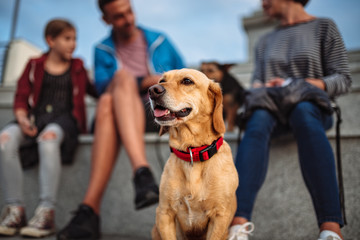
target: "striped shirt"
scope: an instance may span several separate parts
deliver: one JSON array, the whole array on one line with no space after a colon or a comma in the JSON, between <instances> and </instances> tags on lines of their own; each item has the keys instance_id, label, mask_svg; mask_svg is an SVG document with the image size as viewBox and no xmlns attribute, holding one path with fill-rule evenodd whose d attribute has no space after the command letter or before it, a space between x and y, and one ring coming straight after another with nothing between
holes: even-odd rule
<instances>
[{"instance_id":1,"label":"striped shirt","mask_svg":"<svg viewBox=\"0 0 360 240\"><path fill-rule=\"evenodd\" d=\"M274 77L287 78L311 78L322 79L325 83L327 93L331 97L335 97L348 92L352 82L349 69L347 53L341 36L335 24L331 19L323 18L317 18L310 21L289 26L280 26L260 39L256 47L255 64L255 70L252 79L252 83L258 82L264 83Z\"/></svg>"}]
</instances>

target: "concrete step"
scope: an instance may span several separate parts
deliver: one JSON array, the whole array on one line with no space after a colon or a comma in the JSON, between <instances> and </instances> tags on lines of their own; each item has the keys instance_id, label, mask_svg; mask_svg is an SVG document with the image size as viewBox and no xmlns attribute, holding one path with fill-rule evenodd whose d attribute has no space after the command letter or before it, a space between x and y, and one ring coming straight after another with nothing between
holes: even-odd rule
<instances>
[{"instance_id":1,"label":"concrete step","mask_svg":"<svg viewBox=\"0 0 360 240\"><path fill-rule=\"evenodd\" d=\"M286 137L273 141L271 145L269 168L266 180L258 196L253 215L253 221L256 226L256 231L251 240L270 239L290 239L294 240L307 239L316 239L318 232L316 221L310 197L302 179L297 157L297 147L292 138ZM126 152L122 149L120 153L108 187L102 203L101 216L101 227L104 234L104 239L123 239L119 236L130 236L130 239L149 239L151 230L155 221L156 205L139 211L135 211L133 202L134 198L131 169ZM90 159L92 140L92 135L81 136L81 143L76 154L76 160L71 166L63 166L61 183L58 195L58 203L56 209L56 221L58 229L62 228L71 218L71 211L76 209L85 194L88 182L90 170ZM360 183L359 179L360 165L357 160L360 153L360 137L348 137L342 139L342 150L346 208L349 225L344 228L343 233L346 239L358 239L360 235L360 210L359 206L360 192ZM146 153L157 181L160 180L163 162L170 154L166 135L160 138L155 134L147 134L145 138L146 142ZM25 171L24 188L26 200L27 214L30 218L38 202L38 169L34 168ZM225 138L231 146L234 156L237 148L237 134L227 134ZM3 197L0 196L0 206L3 206ZM332 145L334 145L334 139L330 136Z\"/></svg>"},{"instance_id":2,"label":"concrete step","mask_svg":"<svg viewBox=\"0 0 360 240\"><path fill-rule=\"evenodd\" d=\"M125 236L113 234L103 234L101 238L103 240L149 240L152 238L146 238L135 236ZM20 236L8 237L1 237L0 235L0 239L3 240L17 240L30 239L28 238L24 238ZM51 236L42 238L40 239L44 240L54 240L57 238L54 236Z\"/></svg>"},{"instance_id":3,"label":"concrete step","mask_svg":"<svg viewBox=\"0 0 360 240\"><path fill-rule=\"evenodd\" d=\"M342 136L360 136L360 122L358 119L360 115L360 108L357 106L360 101L360 89L359 87L353 88L352 92L344 96L339 97L337 101L342 113L342 117L341 132ZM0 87L0 130L7 124L14 119L13 110L13 98L15 87ZM96 105L96 101L90 97L86 97L87 124L89 130L95 115ZM335 123L333 128L326 133L330 136L335 136ZM334 114L334 116L334 122L336 119Z\"/></svg>"},{"instance_id":4,"label":"concrete step","mask_svg":"<svg viewBox=\"0 0 360 240\"><path fill-rule=\"evenodd\" d=\"M360 122L358 119L360 115L360 108L357 106L360 101L360 88L356 88L350 93L337 99L337 102L341 109L343 122L341 128L342 135L351 136L360 136ZM0 130L7 124L14 119L13 110L13 94L14 88L8 87L0 87ZM87 125L89 130L95 115L96 105L96 101L90 97L86 97L87 121ZM335 127L327 133L331 136L335 134Z\"/></svg>"},{"instance_id":5,"label":"concrete step","mask_svg":"<svg viewBox=\"0 0 360 240\"><path fill-rule=\"evenodd\" d=\"M13 101L15 92L15 86L6 86L8 87L3 86L1 87L0 88L0 103L11 103L12 105Z\"/></svg>"}]
</instances>

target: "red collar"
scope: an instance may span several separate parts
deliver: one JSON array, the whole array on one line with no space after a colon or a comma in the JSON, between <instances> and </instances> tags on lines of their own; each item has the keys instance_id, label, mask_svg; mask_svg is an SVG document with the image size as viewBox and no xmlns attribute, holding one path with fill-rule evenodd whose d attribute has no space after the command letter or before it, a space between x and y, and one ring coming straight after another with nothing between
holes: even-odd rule
<instances>
[{"instance_id":1,"label":"red collar","mask_svg":"<svg viewBox=\"0 0 360 240\"><path fill-rule=\"evenodd\" d=\"M195 148L189 147L187 151L186 152L178 150L174 148L170 147L171 152L173 152L176 156L185 161L193 163L195 161L200 161L202 162L209 159L214 155L215 155L223 143L223 137L221 137L216 140L210 145L206 145L199 147Z\"/></svg>"}]
</instances>

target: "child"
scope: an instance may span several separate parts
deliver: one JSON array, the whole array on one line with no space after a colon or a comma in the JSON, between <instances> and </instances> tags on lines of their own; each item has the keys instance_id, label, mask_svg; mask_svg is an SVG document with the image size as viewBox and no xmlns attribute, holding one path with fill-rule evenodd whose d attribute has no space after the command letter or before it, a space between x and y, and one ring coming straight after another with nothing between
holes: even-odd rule
<instances>
[{"instance_id":1,"label":"child","mask_svg":"<svg viewBox=\"0 0 360 240\"><path fill-rule=\"evenodd\" d=\"M66 20L56 19L48 23L45 30L45 38L50 50L39 58L30 60L18 82L14 104L14 113L17 121L6 126L0 134L0 172L2 185L4 192L6 205L0 219L0 235L15 235L19 230L21 235L33 237L43 237L54 233L54 210L61 169L61 162L70 162L76 146L78 133L86 131L85 107L84 98L86 92L96 97L95 91L89 80L81 59L73 59L72 55L76 46L76 31L73 25ZM19 153L19 149L24 142L24 140L34 139L37 143L39 158L39 169L40 201L33 218L26 224L22 183L23 177Z\"/></svg>"}]
</instances>

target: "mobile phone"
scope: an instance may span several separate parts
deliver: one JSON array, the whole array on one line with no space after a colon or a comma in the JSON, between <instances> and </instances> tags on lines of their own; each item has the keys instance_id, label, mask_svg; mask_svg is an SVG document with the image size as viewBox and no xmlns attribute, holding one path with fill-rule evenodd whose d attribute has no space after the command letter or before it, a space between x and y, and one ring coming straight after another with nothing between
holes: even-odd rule
<instances>
[{"instance_id":1,"label":"mobile phone","mask_svg":"<svg viewBox=\"0 0 360 240\"><path fill-rule=\"evenodd\" d=\"M35 116L34 115L30 115L29 119L30 123L30 130L36 129L35 128Z\"/></svg>"}]
</instances>

